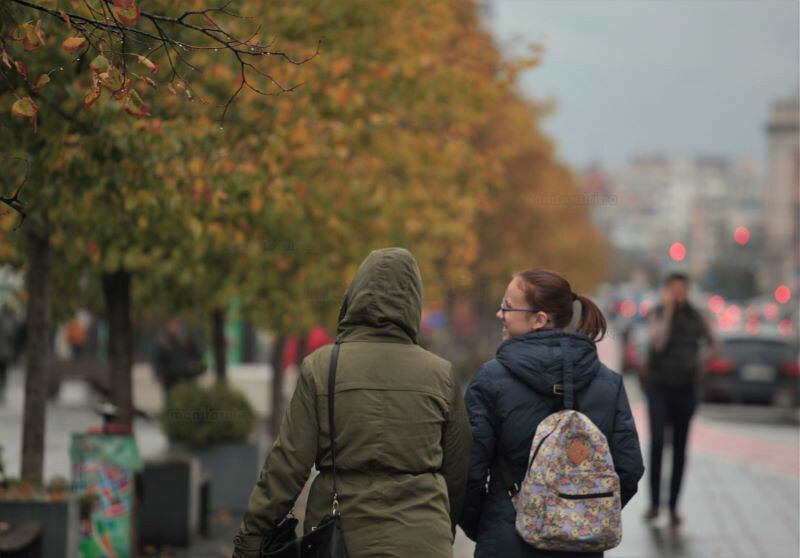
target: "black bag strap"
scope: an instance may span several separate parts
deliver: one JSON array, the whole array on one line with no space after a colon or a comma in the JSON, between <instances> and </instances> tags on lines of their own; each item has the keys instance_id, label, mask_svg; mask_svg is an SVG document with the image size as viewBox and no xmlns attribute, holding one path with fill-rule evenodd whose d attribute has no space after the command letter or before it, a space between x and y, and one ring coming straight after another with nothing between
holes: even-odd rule
<instances>
[{"instance_id":1,"label":"black bag strap","mask_svg":"<svg viewBox=\"0 0 800 558\"><path fill-rule=\"evenodd\" d=\"M563 362L563 385L564 407L566 409L574 409L574 395L573 372L573 361L569 354L569 342L567 337L562 337L560 340Z\"/></svg>"},{"instance_id":2,"label":"black bag strap","mask_svg":"<svg viewBox=\"0 0 800 558\"><path fill-rule=\"evenodd\" d=\"M335 381L338 357L341 344L337 339L332 349L329 371L328 388L328 407L329 435L331 447L333 482L333 490L332 515L338 515L338 498L336 468L336 436L334 416L334 403Z\"/></svg>"}]
</instances>

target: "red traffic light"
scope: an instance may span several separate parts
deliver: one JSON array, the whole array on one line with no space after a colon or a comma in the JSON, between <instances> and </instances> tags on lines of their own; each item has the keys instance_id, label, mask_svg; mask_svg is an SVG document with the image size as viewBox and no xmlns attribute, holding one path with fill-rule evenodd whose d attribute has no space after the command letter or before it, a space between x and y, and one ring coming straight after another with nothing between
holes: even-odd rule
<instances>
[{"instance_id":1,"label":"red traffic light","mask_svg":"<svg viewBox=\"0 0 800 558\"><path fill-rule=\"evenodd\" d=\"M675 261L682 261L686 256L686 248L683 244L679 242L675 242L670 246L669 250L669 254L671 258Z\"/></svg>"},{"instance_id":2,"label":"red traffic light","mask_svg":"<svg viewBox=\"0 0 800 558\"><path fill-rule=\"evenodd\" d=\"M750 232L748 228L743 226L738 226L734 231L734 239L736 243L740 245L744 245L748 243L750 239Z\"/></svg>"}]
</instances>

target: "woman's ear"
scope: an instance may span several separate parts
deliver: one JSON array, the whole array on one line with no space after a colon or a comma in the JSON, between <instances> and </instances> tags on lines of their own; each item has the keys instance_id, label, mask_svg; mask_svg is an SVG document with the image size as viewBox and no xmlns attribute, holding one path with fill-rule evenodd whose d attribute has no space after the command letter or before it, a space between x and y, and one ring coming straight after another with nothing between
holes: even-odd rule
<instances>
[{"instance_id":1,"label":"woman's ear","mask_svg":"<svg viewBox=\"0 0 800 558\"><path fill-rule=\"evenodd\" d=\"M532 315L532 331L536 331L543 328L547 326L549 319L548 315L544 312L539 312Z\"/></svg>"}]
</instances>

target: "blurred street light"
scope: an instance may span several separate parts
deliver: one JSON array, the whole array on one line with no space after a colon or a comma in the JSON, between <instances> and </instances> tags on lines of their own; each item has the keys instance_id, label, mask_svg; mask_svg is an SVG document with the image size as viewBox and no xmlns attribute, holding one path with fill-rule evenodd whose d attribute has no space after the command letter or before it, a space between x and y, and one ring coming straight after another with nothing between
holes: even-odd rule
<instances>
[{"instance_id":1,"label":"blurred street light","mask_svg":"<svg viewBox=\"0 0 800 558\"><path fill-rule=\"evenodd\" d=\"M620 312L623 317L628 318L633 317L637 310L637 306L635 302L630 299L626 299L621 303L620 308Z\"/></svg>"}]
</instances>

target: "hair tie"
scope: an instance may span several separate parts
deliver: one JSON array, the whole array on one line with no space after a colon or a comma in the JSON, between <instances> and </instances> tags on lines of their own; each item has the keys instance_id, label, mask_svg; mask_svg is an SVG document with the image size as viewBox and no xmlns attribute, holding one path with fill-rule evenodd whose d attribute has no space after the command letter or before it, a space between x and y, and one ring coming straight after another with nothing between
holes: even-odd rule
<instances>
[{"instance_id":1,"label":"hair tie","mask_svg":"<svg viewBox=\"0 0 800 558\"><path fill-rule=\"evenodd\" d=\"M573 301L577 300L578 299L578 295L576 293L572 292L571 291L571 296Z\"/></svg>"}]
</instances>

